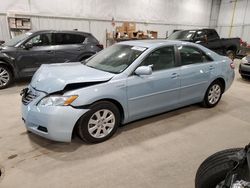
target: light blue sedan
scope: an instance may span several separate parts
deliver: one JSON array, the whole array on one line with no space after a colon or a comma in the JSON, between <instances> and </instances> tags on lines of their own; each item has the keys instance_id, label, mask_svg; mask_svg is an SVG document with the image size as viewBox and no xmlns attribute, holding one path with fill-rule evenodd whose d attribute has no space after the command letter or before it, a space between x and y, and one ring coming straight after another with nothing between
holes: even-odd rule
<instances>
[{"instance_id":1,"label":"light blue sedan","mask_svg":"<svg viewBox=\"0 0 250 188\"><path fill-rule=\"evenodd\" d=\"M22 116L26 126L27 130L46 138L57 141L70 142L74 131L77 131L79 135L84 141L94 143L105 141L115 133L120 124L124 124L135 120L171 110L195 103L201 103L206 107L214 107L220 100L222 95L231 85L234 79L234 64L229 58L219 55L202 46L188 42L159 40L132 41L119 43L104 50L84 62L42 65L34 75L30 84L27 88L22 91Z\"/></svg>"}]
</instances>

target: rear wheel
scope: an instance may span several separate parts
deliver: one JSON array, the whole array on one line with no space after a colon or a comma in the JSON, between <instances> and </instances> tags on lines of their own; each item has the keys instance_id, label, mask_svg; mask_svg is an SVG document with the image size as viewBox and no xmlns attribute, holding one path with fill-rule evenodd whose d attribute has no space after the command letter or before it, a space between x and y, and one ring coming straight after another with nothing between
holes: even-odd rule
<instances>
[{"instance_id":1,"label":"rear wheel","mask_svg":"<svg viewBox=\"0 0 250 188\"><path fill-rule=\"evenodd\" d=\"M210 108L216 106L220 100L223 92L223 88L221 82L219 81L214 81L208 88L205 95L203 102L203 106Z\"/></svg>"},{"instance_id":2,"label":"rear wheel","mask_svg":"<svg viewBox=\"0 0 250 188\"><path fill-rule=\"evenodd\" d=\"M91 106L89 111L85 114L84 114L80 120L78 128L78 134L80 138L87 142L92 143L97 143L102 142L110 138L116 131L120 123L120 116L119 109L113 103L106 101L100 101Z\"/></svg>"},{"instance_id":3,"label":"rear wheel","mask_svg":"<svg viewBox=\"0 0 250 188\"><path fill-rule=\"evenodd\" d=\"M215 188L219 187L220 183L224 181L228 172L234 167L235 163L229 157L234 155L241 150L243 149L239 148L235 148L233 149L229 149L222 151L216 153L206 159L200 166L197 171L195 181L195 188Z\"/></svg>"},{"instance_id":4,"label":"rear wheel","mask_svg":"<svg viewBox=\"0 0 250 188\"><path fill-rule=\"evenodd\" d=\"M12 83L13 77L12 73L8 67L4 65L0 65L0 89L2 89L6 88Z\"/></svg>"}]
</instances>

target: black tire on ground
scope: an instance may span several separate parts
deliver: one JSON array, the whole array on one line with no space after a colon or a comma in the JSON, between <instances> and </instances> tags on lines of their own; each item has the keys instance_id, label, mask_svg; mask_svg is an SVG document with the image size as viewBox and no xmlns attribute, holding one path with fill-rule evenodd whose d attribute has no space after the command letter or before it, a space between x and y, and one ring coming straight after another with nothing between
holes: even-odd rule
<instances>
[{"instance_id":1,"label":"black tire on ground","mask_svg":"<svg viewBox=\"0 0 250 188\"><path fill-rule=\"evenodd\" d=\"M10 85L13 81L13 75L10 69L5 65L0 64L0 89L3 89L9 87Z\"/></svg>"},{"instance_id":2,"label":"black tire on ground","mask_svg":"<svg viewBox=\"0 0 250 188\"><path fill-rule=\"evenodd\" d=\"M120 124L120 118L121 116L119 110L116 105L111 102L107 101L99 101L101 102L97 102L91 106L89 111L80 118L79 124L77 128L78 135L79 135L81 139L88 143L99 143L105 141L111 137L113 136L117 129ZM94 117L94 114L98 112L102 113L102 110L107 110L113 113L115 119L114 120L114 126L109 133L105 136L101 138L97 138L90 134L89 129L89 119L90 121L91 117ZM102 131L101 134L104 134L104 131ZM103 123L104 127L106 126ZM97 133L97 128L96 131Z\"/></svg>"},{"instance_id":3,"label":"black tire on ground","mask_svg":"<svg viewBox=\"0 0 250 188\"><path fill-rule=\"evenodd\" d=\"M242 78L246 80L250 80L250 77L242 75L241 76Z\"/></svg>"},{"instance_id":4,"label":"black tire on ground","mask_svg":"<svg viewBox=\"0 0 250 188\"><path fill-rule=\"evenodd\" d=\"M222 84L219 80L215 80L217 81L212 82L208 88L206 92L203 100L202 105L203 106L207 108L211 108L217 105L221 98L223 93L224 88L223 88ZM210 93L209 93L211 89L214 85L218 85L220 88L220 95L218 99L215 103L212 103L209 101L209 97Z\"/></svg>"},{"instance_id":5,"label":"black tire on ground","mask_svg":"<svg viewBox=\"0 0 250 188\"><path fill-rule=\"evenodd\" d=\"M226 53L228 57L232 60L234 60L236 55L234 51L232 50L227 50Z\"/></svg>"},{"instance_id":6,"label":"black tire on ground","mask_svg":"<svg viewBox=\"0 0 250 188\"><path fill-rule=\"evenodd\" d=\"M229 149L218 152L207 158L200 166L197 171L195 179L195 188L214 188L225 179L227 173L233 168L235 164L234 163L229 157L235 154L244 148L235 148L233 149Z\"/></svg>"}]
</instances>

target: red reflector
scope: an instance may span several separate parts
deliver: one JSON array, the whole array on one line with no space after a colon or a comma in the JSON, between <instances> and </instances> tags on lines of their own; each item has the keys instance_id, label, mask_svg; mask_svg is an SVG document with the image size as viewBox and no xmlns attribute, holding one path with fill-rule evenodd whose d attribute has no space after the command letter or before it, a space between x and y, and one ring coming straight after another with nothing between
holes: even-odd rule
<instances>
[{"instance_id":1,"label":"red reflector","mask_svg":"<svg viewBox=\"0 0 250 188\"><path fill-rule=\"evenodd\" d=\"M232 61L230 64L230 67L233 69L235 69L235 65Z\"/></svg>"}]
</instances>

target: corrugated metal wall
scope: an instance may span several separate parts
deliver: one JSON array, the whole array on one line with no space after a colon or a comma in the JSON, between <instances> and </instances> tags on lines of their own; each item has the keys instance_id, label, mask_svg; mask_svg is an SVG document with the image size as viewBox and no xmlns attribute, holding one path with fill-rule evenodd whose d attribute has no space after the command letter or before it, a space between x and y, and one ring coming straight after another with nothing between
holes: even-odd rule
<instances>
[{"instance_id":1,"label":"corrugated metal wall","mask_svg":"<svg viewBox=\"0 0 250 188\"><path fill-rule=\"evenodd\" d=\"M211 8L212 0L154 0L156 1L148 0L128 0L124 1L120 0L76 0L72 1L68 0L31 0L10 0L1 2L0 10L3 14L0 17L1 24L0 31L0 39L6 40L10 37L7 30L6 13L13 13L20 16L24 15L31 17L32 27L34 30L45 29L76 29L93 33L104 45L105 43L105 30L112 31L111 20L113 16L117 22L118 20L118 25L123 21L133 21L137 23L137 29L144 30L153 30L158 31L158 35L160 38L164 38L167 31L170 35L174 29L186 29L204 27L208 27Z\"/></svg>"},{"instance_id":2,"label":"corrugated metal wall","mask_svg":"<svg viewBox=\"0 0 250 188\"><path fill-rule=\"evenodd\" d=\"M250 43L250 0L222 0L220 10L217 27L217 29L222 37L240 37L244 40L249 42L247 43Z\"/></svg>"},{"instance_id":3,"label":"corrugated metal wall","mask_svg":"<svg viewBox=\"0 0 250 188\"><path fill-rule=\"evenodd\" d=\"M9 35L8 31L7 22L6 16L4 14L0 14L0 40L4 40L9 39Z\"/></svg>"}]
</instances>

